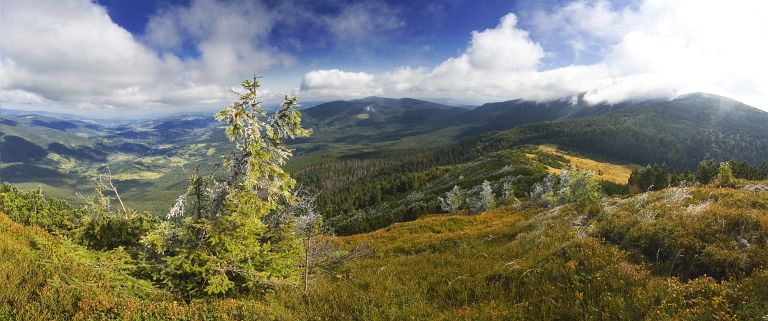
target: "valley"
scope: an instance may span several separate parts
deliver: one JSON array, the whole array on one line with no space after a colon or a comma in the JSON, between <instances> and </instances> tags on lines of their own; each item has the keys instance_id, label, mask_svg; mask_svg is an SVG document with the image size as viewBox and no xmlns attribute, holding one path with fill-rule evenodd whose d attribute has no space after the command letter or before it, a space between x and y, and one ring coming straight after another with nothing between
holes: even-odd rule
<instances>
[{"instance_id":1,"label":"valley","mask_svg":"<svg viewBox=\"0 0 768 321\"><path fill-rule=\"evenodd\" d=\"M424 170L437 158L440 165L454 165L475 160L482 154L528 144L555 144L566 150L621 163L647 164L664 162L677 169L695 169L699 161L711 158L721 161L730 159L745 160L758 165L766 159L762 151L768 148L768 119L763 112L723 97L704 94L693 94L668 101L651 101L595 106L564 101L543 104L521 101L486 104L470 110L412 99L392 99L373 97L358 100L323 103L303 110L305 126L314 130L312 136L291 141L296 156L286 165L290 172L303 174L296 177L300 183L311 190L317 182L312 170L355 159L365 162L407 162ZM92 178L111 173L127 202L137 210L162 213L184 188L187 173L196 166L214 166L228 147L221 125L210 116L200 114L109 124L65 120L19 113L3 116L0 178L28 189L42 188L46 193L78 203L79 199L66 191L89 192ZM460 159L453 159L457 153L463 154ZM345 180L337 175L334 179Z\"/></svg>"},{"instance_id":2,"label":"valley","mask_svg":"<svg viewBox=\"0 0 768 321\"><path fill-rule=\"evenodd\" d=\"M0 292L7 308L0 309L0 316L35 319L55 308L55 319L86 318L122 319L343 320L457 320L585 319L586 309L606 319L701 319L711 315L742 319L761 319L768 304L761 295L766 283L768 207L762 187L768 188L768 171L763 146L768 143L768 114L720 96L696 94L670 100L595 107L577 104L508 102L464 109L410 99L369 98L325 103L302 110L303 124L313 130L312 136L288 141L295 155L285 166L302 191L315 195L314 204L328 234L319 235L314 244L334 245L341 261L320 268L306 281L311 290L304 294L289 286L274 286L266 300L197 298L180 303L177 291L158 286L150 266L134 265L147 255L145 233L162 223L177 197L185 192L195 169L215 171L231 147L221 123L203 114L111 123L68 120L20 113L3 117L0 177L6 183L0 191L0 241L7 266L29 266L29 271L4 275L14 285ZM704 181L700 161L711 158L715 164L733 159L735 178L726 185L719 176ZM93 187L112 180L128 208L145 214L120 214L117 200L109 189L93 194ZM653 164L667 164L666 185L652 189L640 184L659 184ZM44 283L66 276L53 293ZM36 280L22 277L39 269ZM96 235L110 231L123 231L110 237Z\"/></svg>"}]
</instances>

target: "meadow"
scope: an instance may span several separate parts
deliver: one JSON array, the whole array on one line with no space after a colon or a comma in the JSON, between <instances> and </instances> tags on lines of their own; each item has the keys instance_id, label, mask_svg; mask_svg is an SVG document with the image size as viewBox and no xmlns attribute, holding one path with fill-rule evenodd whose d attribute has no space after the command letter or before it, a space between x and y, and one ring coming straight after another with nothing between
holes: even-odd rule
<instances>
[{"instance_id":1,"label":"meadow","mask_svg":"<svg viewBox=\"0 0 768 321\"><path fill-rule=\"evenodd\" d=\"M726 188L711 186L678 187L624 197L608 198L586 215L572 205L546 209L527 203L519 207L502 207L477 215L431 215L369 233L335 238L338 247L349 250L365 243L372 250L369 256L314 275L309 293L304 295L298 285L276 287L263 298L208 299L185 302L145 281L131 277L130 257L118 250L104 252L88 250L63 238L51 236L37 227L26 227L0 215L4 286L0 292L0 318L39 320L95 319L100 320L433 320L761 320L766 317L768 280L766 234L768 230L768 195L745 188L768 183L740 181L737 186ZM734 233L749 244L747 249L740 248Z\"/></svg>"}]
</instances>

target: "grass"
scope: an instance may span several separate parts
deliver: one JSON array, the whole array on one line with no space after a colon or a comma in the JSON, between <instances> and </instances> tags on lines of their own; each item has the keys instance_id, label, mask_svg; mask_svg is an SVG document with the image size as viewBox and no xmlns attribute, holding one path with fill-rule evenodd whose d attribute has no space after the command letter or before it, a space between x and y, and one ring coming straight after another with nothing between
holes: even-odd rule
<instances>
[{"instance_id":1,"label":"grass","mask_svg":"<svg viewBox=\"0 0 768 321\"><path fill-rule=\"evenodd\" d=\"M0 286L0 320L287 320L285 313L280 307L268 301L260 302L253 300L214 300L186 303L176 301L168 294L155 288L148 282L136 279L128 275L131 269L128 256L120 251L106 252L93 252L52 236L37 228L22 226L12 221L5 214L0 214L0 276L3 282Z\"/></svg>"},{"instance_id":2,"label":"grass","mask_svg":"<svg viewBox=\"0 0 768 321\"><path fill-rule=\"evenodd\" d=\"M0 319L47 320L91 319L112 320L541 320L763 320L768 314L768 263L764 260L768 251L768 196L737 188L698 186L604 200L602 208L586 214L569 205L549 210L525 205L521 208L502 207L479 215L429 215L411 222L400 223L369 233L337 238L338 247L350 249L366 243L372 254L315 276L308 296L295 287L279 287L265 298L211 299L186 303L174 301L168 294L128 275L130 268L121 252L90 252L35 228L21 226L0 215L0 279L7 280L0 288ZM748 250L739 250L732 235L734 230L751 244ZM579 227L572 222L584 215L587 223Z\"/></svg>"},{"instance_id":3,"label":"grass","mask_svg":"<svg viewBox=\"0 0 768 321\"><path fill-rule=\"evenodd\" d=\"M163 173L151 171L134 171L132 172L120 172L113 176L115 180L152 180L160 178L165 174Z\"/></svg>"},{"instance_id":4,"label":"grass","mask_svg":"<svg viewBox=\"0 0 768 321\"><path fill-rule=\"evenodd\" d=\"M606 162L602 162L560 150L557 146L551 145L542 145L538 146L538 151L563 157L568 161L570 165L574 166L580 169L593 171L596 175L598 179L619 184L626 184L632 171L640 167L639 165L629 164L617 164ZM560 169L555 167L547 167L549 173L559 174Z\"/></svg>"},{"instance_id":5,"label":"grass","mask_svg":"<svg viewBox=\"0 0 768 321\"><path fill-rule=\"evenodd\" d=\"M626 249L649 262L651 270L656 273L675 275L684 280L706 275L720 280L737 278L750 275L754 271L768 266L768 195L732 188L694 187L680 187L644 194L621 200L609 205L604 215L596 219L594 233ZM749 245L742 249L736 241L740 238Z\"/></svg>"},{"instance_id":6,"label":"grass","mask_svg":"<svg viewBox=\"0 0 768 321\"><path fill-rule=\"evenodd\" d=\"M518 210L503 208L475 216L428 216L412 222L402 223L371 233L340 238L339 243L350 248L366 242L372 247L374 255L321 276L310 295L304 298L289 292L278 292L275 297L303 320L658 320L716 320L759 319L765 317L768 300L762 293L768 290L766 264L743 274L734 274L732 279L719 281L706 275L684 278L656 269L654 263L623 244L604 239L592 225L610 219L611 214L603 213L591 218L586 227L574 227L571 222L581 214L567 206L549 211L532 208ZM687 220L671 220L664 223L684 233ZM692 228L687 236L695 239L702 231ZM766 251L765 245L755 243L755 251Z\"/></svg>"}]
</instances>

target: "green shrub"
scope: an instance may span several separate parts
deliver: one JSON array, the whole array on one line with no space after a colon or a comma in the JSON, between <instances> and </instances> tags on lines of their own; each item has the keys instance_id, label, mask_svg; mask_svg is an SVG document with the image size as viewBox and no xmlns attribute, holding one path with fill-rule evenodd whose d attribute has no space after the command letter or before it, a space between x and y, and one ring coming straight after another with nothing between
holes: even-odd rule
<instances>
[{"instance_id":1,"label":"green shrub","mask_svg":"<svg viewBox=\"0 0 768 321\"><path fill-rule=\"evenodd\" d=\"M717 175L717 182L719 186L724 187L729 187L733 186L734 177L732 169L730 162L724 162L720 164Z\"/></svg>"},{"instance_id":2,"label":"green shrub","mask_svg":"<svg viewBox=\"0 0 768 321\"><path fill-rule=\"evenodd\" d=\"M594 172L582 170L573 167L570 169L561 171L559 176L552 175L541 185L537 186L535 190L531 194L531 198L536 198L538 194L545 193L542 197L546 199L546 204L551 207L572 203L576 204L579 209L583 210L599 202L603 195L601 184L594 178Z\"/></svg>"},{"instance_id":3,"label":"green shrub","mask_svg":"<svg viewBox=\"0 0 768 321\"><path fill-rule=\"evenodd\" d=\"M697 175L698 182L702 184L708 184L716 178L718 171L719 167L719 163L715 162L715 161L711 159L709 160L700 161L699 165Z\"/></svg>"},{"instance_id":4,"label":"green shrub","mask_svg":"<svg viewBox=\"0 0 768 321\"><path fill-rule=\"evenodd\" d=\"M639 169L633 170L628 181L628 185L631 192L634 193L644 192L648 190L660 190L670 186L671 182L670 170L666 164L653 164Z\"/></svg>"},{"instance_id":5,"label":"green shrub","mask_svg":"<svg viewBox=\"0 0 768 321\"><path fill-rule=\"evenodd\" d=\"M23 192L12 186L7 183L3 183L0 187L0 212L4 213L10 217L14 221L27 226L37 226L49 232L57 234L68 234L77 227L85 211L72 208L67 202L57 199L47 199L39 191L33 192Z\"/></svg>"},{"instance_id":6,"label":"green shrub","mask_svg":"<svg viewBox=\"0 0 768 321\"><path fill-rule=\"evenodd\" d=\"M76 240L80 244L92 249L99 250L107 250L114 249L118 247L133 248L137 248L141 247L140 241L143 236L153 229L157 221L145 214L134 214L130 216L107 216L88 218L84 219L82 225L77 229Z\"/></svg>"}]
</instances>

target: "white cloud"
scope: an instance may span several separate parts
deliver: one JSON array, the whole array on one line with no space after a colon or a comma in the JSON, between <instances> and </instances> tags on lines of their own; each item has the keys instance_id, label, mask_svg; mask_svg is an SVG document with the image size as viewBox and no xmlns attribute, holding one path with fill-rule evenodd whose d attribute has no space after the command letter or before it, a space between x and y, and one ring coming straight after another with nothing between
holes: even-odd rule
<instances>
[{"instance_id":1,"label":"white cloud","mask_svg":"<svg viewBox=\"0 0 768 321\"><path fill-rule=\"evenodd\" d=\"M338 12L318 14L301 2L281 1L268 9L264 1L234 0L191 0L188 5L167 6L149 17L144 34L134 35L112 21L105 8L90 0L3 0L0 21L0 103L12 108L56 109L63 112L86 113L107 109L126 114L162 110L187 110L219 106L231 100L228 90L254 74L267 74L281 67L289 68L298 64L295 58L271 46L270 35L276 27L299 28L298 19L316 27L336 41L347 43L370 41L373 36L404 27L396 11L383 3L364 1L342 7ZM271 77L267 82L273 90L265 90L265 102L279 101L285 92L294 91L299 79L287 80L284 76L276 84ZM353 87L345 94L352 95L366 91L361 87ZM327 95L344 95L343 89L326 90ZM338 81L347 81L342 75Z\"/></svg>"},{"instance_id":2,"label":"white cloud","mask_svg":"<svg viewBox=\"0 0 768 321\"><path fill-rule=\"evenodd\" d=\"M237 2L220 2L212 0L194 0L189 7L182 6L172 7L150 17L147 26L147 41L167 55L172 54L166 50L175 50L182 46L184 38L196 47L200 57L193 59L186 59L182 61L195 72L191 73L182 73L185 79L191 79L195 81L231 81L233 75L241 75L242 71L255 72L263 71L278 65L289 65L293 63L292 57L280 53L268 45L267 39L276 19L268 9L253 1Z\"/></svg>"},{"instance_id":3,"label":"white cloud","mask_svg":"<svg viewBox=\"0 0 768 321\"><path fill-rule=\"evenodd\" d=\"M377 73L333 69L313 70L304 75L301 85L301 99L310 100L361 97L375 95L439 98L475 103L520 98L546 101L584 92L590 102L609 102L648 97L663 97L700 90L735 98L768 110L768 33L768 2L757 0L723 2L711 0L643 0L621 8L605 0L579 0L530 15L530 33L522 29L515 14L503 15L496 27L472 33L466 50L433 66L405 66ZM230 101L227 90L254 73L266 73L298 64L296 59L269 45L271 30L294 19L314 19L314 25L341 43L350 44L376 40L376 36L405 28L396 11L388 6L364 0L331 14L316 14L289 0L267 9L260 1L191 0L190 5L167 7L149 18L146 33L138 38L112 21L103 7L89 0L3 0L0 12L0 102L7 106L52 106L60 109L78 107L87 109L112 108L117 111L138 112L160 108L170 109L214 107ZM567 43L577 56L586 52L599 58L593 63L551 67L556 54L544 44ZM265 100L278 99L282 92L272 85ZM283 76L283 91L297 85ZM197 54L181 54L192 47Z\"/></svg>"},{"instance_id":4,"label":"white cloud","mask_svg":"<svg viewBox=\"0 0 768 321\"><path fill-rule=\"evenodd\" d=\"M344 98L351 98L379 94L383 93L376 86L374 82L374 76L363 72L347 72L336 69L328 70L317 70L307 73L304 77L301 86L302 88L313 92L315 98L327 99Z\"/></svg>"},{"instance_id":5,"label":"white cloud","mask_svg":"<svg viewBox=\"0 0 768 321\"><path fill-rule=\"evenodd\" d=\"M345 5L339 13L335 15L322 17L323 22L331 33L339 40L357 42L371 40L371 35L400 28L404 26L404 22L400 20L394 10L383 3L377 2L367 1Z\"/></svg>"},{"instance_id":6,"label":"white cloud","mask_svg":"<svg viewBox=\"0 0 768 321\"><path fill-rule=\"evenodd\" d=\"M2 49L1 66L2 89L27 91L52 100L69 101L81 96L99 97L109 95L114 89L123 88L152 79L162 60L134 40L131 34L113 24L102 8L77 1L61 1L53 4L36 1L4 1L1 21L3 33L0 39ZM53 19L45 14L58 17L66 15L67 19Z\"/></svg>"},{"instance_id":7,"label":"white cloud","mask_svg":"<svg viewBox=\"0 0 768 321\"><path fill-rule=\"evenodd\" d=\"M373 75L372 85L364 95L379 92L392 96L448 98L477 103L518 98L537 100L549 100L584 92L589 102L616 102L629 99L672 96L686 92L704 91L728 96L768 110L768 43L768 20L763 16L768 10L768 3L760 0L731 2L682 0L678 1L647 0L622 8L616 8L606 1L575 1L549 11L538 12L531 17L536 34L570 44L576 53L587 50L598 53L602 59L595 63L546 69L544 64L550 56L528 33L517 26L516 15L505 15L495 28L474 32L468 48L461 54L430 68L404 66L391 71ZM314 87L303 87L304 94L311 96L315 90L322 90L324 80L314 77Z\"/></svg>"},{"instance_id":8,"label":"white cloud","mask_svg":"<svg viewBox=\"0 0 768 321\"><path fill-rule=\"evenodd\" d=\"M174 109L201 108L226 103L228 89L253 73L263 72L275 66L290 65L293 61L291 57L276 51L265 43L274 22L267 10L251 2L236 3L232 2L220 3L209 0L193 0L188 7L171 7L149 18L146 40L149 46L112 21L103 7L86 0L45 1L41 0L3 0L0 46L0 100L8 107L21 107L26 106L91 109L112 108L126 113L146 111L158 108ZM178 56L174 50L183 45L187 40L197 49L199 56L188 58Z\"/></svg>"},{"instance_id":9,"label":"white cloud","mask_svg":"<svg viewBox=\"0 0 768 321\"><path fill-rule=\"evenodd\" d=\"M547 82L546 78L534 83L524 82L531 76L535 76L537 67L545 54L541 46L531 40L527 32L516 28L517 19L514 14L508 14L502 18L498 27L478 32L473 32L469 47L462 55L448 59L432 69L404 67L375 76L368 74L364 77L348 78L345 85L354 88L343 95L349 97L386 94L393 96L409 95L472 100L476 101L496 98L499 91L506 91L517 86L536 87L539 95L557 97L564 94L553 89L551 93L544 92L548 89L541 81ZM344 74L353 74L337 70L318 70L307 73L302 84L302 91L311 97L324 97L333 92L343 92L344 87L339 85L338 76ZM566 78L568 74L579 70L569 69L557 74Z\"/></svg>"}]
</instances>

